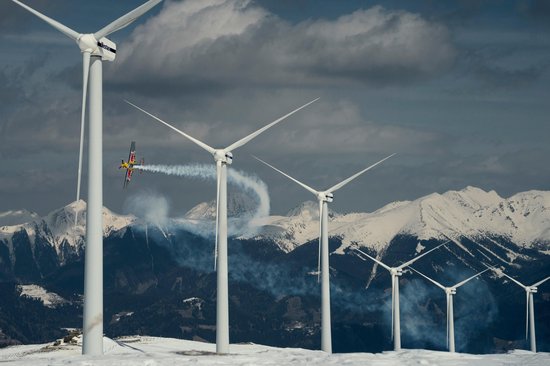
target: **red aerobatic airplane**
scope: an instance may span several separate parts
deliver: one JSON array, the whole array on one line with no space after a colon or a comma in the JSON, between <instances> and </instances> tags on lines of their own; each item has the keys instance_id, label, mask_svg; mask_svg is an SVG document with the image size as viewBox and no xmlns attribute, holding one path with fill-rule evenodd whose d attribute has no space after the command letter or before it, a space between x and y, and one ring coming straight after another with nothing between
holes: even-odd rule
<instances>
[{"instance_id":1,"label":"red aerobatic airplane","mask_svg":"<svg viewBox=\"0 0 550 366\"><path fill-rule=\"evenodd\" d=\"M121 165L120 164L119 169L123 168L126 169L126 172L124 180L123 188L126 188L131 180L132 175L135 168L134 167L139 165L143 165L144 163L144 159L142 159L140 163L136 163L136 155L135 146L136 144L134 140L133 142L132 140L129 155L128 160L126 163L123 159Z\"/></svg>"}]
</instances>

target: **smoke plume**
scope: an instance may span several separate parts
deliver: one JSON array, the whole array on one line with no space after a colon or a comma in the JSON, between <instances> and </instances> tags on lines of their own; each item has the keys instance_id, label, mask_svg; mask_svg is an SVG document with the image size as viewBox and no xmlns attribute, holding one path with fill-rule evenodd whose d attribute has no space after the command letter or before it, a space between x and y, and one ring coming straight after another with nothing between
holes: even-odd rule
<instances>
[{"instance_id":1,"label":"smoke plume","mask_svg":"<svg viewBox=\"0 0 550 366\"><path fill-rule=\"evenodd\" d=\"M256 209L252 211L239 212L239 216L228 220L229 225L228 230L230 235L249 236L256 234L258 227L256 224L259 219L269 215L270 203L267 185L257 177L244 172L229 168L228 171L228 183L236 187L253 200L256 205ZM200 164L193 164L191 165L144 165L134 167L138 170L155 173L160 173L168 175L192 178L205 181L216 181L216 169L214 165ZM183 220L178 222L187 229L196 234L206 237L212 236L214 232L213 222L211 220L203 221L194 221L191 223Z\"/></svg>"}]
</instances>

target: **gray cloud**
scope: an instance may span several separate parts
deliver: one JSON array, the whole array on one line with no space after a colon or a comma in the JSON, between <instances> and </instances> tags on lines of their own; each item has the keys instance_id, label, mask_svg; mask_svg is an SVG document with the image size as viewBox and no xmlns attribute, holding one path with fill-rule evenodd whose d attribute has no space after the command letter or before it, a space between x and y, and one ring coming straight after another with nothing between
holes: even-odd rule
<instances>
[{"instance_id":1,"label":"gray cloud","mask_svg":"<svg viewBox=\"0 0 550 366\"><path fill-rule=\"evenodd\" d=\"M27 27L29 22L35 21L35 19L23 9L11 1L0 1L0 30L2 34L19 32ZM45 13L48 13L52 10L61 9L71 1L65 0L58 0L54 1L50 0L23 0L22 2L31 7Z\"/></svg>"},{"instance_id":2,"label":"gray cloud","mask_svg":"<svg viewBox=\"0 0 550 366\"><path fill-rule=\"evenodd\" d=\"M451 67L456 53L447 30L443 25L430 22L419 15L403 11L391 11L379 6L345 15L333 20L306 20L292 25L247 0L218 0L200 1L193 0L182 2L167 2L160 14L135 30L130 43L126 44L112 75L113 80L123 85L164 85L154 89L159 92L168 85L179 85L193 89L195 84L219 86L311 85L353 83L373 85L401 84L439 74Z\"/></svg>"},{"instance_id":3,"label":"gray cloud","mask_svg":"<svg viewBox=\"0 0 550 366\"><path fill-rule=\"evenodd\" d=\"M550 60L546 54L541 55L538 51L533 52L531 48L532 55L531 59L523 60L523 54L527 51L520 46L486 44L478 48L468 50L464 52L464 64L467 73L471 75L481 86L482 91L489 89L509 89L523 88L532 84L540 80L542 76L546 73L550 64ZM516 61L519 57L520 62Z\"/></svg>"},{"instance_id":4,"label":"gray cloud","mask_svg":"<svg viewBox=\"0 0 550 366\"><path fill-rule=\"evenodd\" d=\"M550 3L545 0L523 0L519 5L519 9L520 13L525 15L536 21L537 21L544 25L548 26L548 21L550 18Z\"/></svg>"},{"instance_id":5,"label":"gray cloud","mask_svg":"<svg viewBox=\"0 0 550 366\"><path fill-rule=\"evenodd\" d=\"M206 1L168 1L144 24L116 35L120 55L114 63L104 63L104 151L105 205L119 212L128 192L149 188L167 195L174 211L183 213L198 203L215 198L215 186L197 184L186 179L147 174L138 175L127 192L121 193L122 176L116 164L127 157L129 141L138 141L138 155L155 164L211 163L211 157L178 135L122 102L126 98L209 144L224 147L317 96L323 98L235 152L235 168L257 173L270 187L274 212L281 213L310 197L298 187L289 186L286 180L249 157L254 153L313 186L327 187L394 151L400 153L338 194L334 209L343 212L373 210L395 199L413 199L422 195L472 185L507 195L526 189L548 189L549 176L543 168L549 149L546 140L548 107L546 91L548 48L545 37L530 37L530 29L480 21L473 12L466 25L445 26L431 20L442 17L376 7L365 10L308 13L308 8L290 22L249 1L210 0ZM0 36L0 44L11 51L0 65L0 198L3 208L29 208L43 213L74 200L78 144L81 92L81 61L75 45L61 37L68 47L29 41L48 27L35 20L8 37ZM36 6L57 18L86 29L97 29L109 15L95 20L98 24L86 24L81 15L68 13L78 5L66 3L67 9L36 2ZM16 15L13 9L1 1L0 6ZM96 2L92 9L104 9L103 2ZM22 11L16 18L34 19ZM44 35L60 36L52 30Z\"/></svg>"}]
</instances>

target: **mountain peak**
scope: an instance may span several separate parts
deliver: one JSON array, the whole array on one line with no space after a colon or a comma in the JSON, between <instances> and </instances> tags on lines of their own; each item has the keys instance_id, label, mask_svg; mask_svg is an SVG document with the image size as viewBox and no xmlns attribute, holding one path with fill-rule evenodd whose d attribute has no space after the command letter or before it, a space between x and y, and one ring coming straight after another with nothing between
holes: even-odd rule
<instances>
[{"instance_id":1,"label":"mountain peak","mask_svg":"<svg viewBox=\"0 0 550 366\"><path fill-rule=\"evenodd\" d=\"M319 203L312 201L305 201L300 204L289 211L286 216L292 217L296 217L298 216L311 219L319 218Z\"/></svg>"},{"instance_id":2,"label":"mountain peak","mask_svg":"<svg viewBox=\"0 0 550 366\"><path fill-rule=\"evenodd\" d=\"M42 217L24 210L16 211L10 211L4 214L0 214L0 218L9 219L13 221L13 217L27 217L18 223L11 225L0 225L0 236L4 237L8 243L11 243L10 235L20 230L25 230L33 243L37 236L47 239L56 250L58 254L63 252L62 247L67 245L77 252L81 249L85 242L86 224L86 202L83 200L79 200L53 211ZM116 214L104 207L103 210L103 229L104 237L127 226L135 221L135 217ZM75 216L78 211L78 221L75 226Z\"/></svg>"},{"instance_id":3,"label":"mountain peak","mask_svg":"<svg viewBox=\"0 0 550 366\"><path fill-rule=\"evenodd\" d=\"M504 200L493 190L487 192L482 189L472 186L468 186L460 191L455 191L453 190L446 192L442 195L447 198L460 203L461 205L475 209L480 209L484 207L500 204L499 203Z\"/></svg>"},{"instance_id":4,"label":"mountain peak","mask_svg":"<svg viewBox=\"0 0 550 366\"><path fill-rule=\"evenodd\" d=\"M252 199L242 194L232 193L234 194L228 195L227 202L227 212L229 217L241 217L247 213L254 211L256 204ZM194 220L215 220L217 208L216 200L211 200L213 201L199 203L187 212L184 216L185 219Z\"/></svg>"}]
</instances>

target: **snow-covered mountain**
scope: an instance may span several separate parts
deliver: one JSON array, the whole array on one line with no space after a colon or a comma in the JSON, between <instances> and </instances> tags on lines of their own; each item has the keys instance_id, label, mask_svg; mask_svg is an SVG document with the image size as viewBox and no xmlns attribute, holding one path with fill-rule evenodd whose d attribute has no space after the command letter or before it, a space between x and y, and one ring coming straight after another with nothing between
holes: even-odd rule
<instances>
[{"instance_id":1,"label":"snow-covered mountain","mask_svg":"<svg viewBox=\"0 0 550 366\"><path fill-rule=\"evenodd\" d=\"M85 232L86 210L86 203L81 200L72 203L62 208L53 211L43 217L40 217L34 213L25 214L29 211L9 211L8 213L0 214L0 217L10 217L10 212L20 213L15 216L20 217L23 222L15 225L6 225L0 226L0 244L4 244L8 249L11 257L14 255L14 245L13 241L14 237L23 234L27 236L30 242L32 252L35 253L37 237L52 246L63 264L70 255L78 255L83 249ZM117 231L131 224L135 221L135 217L119 215L112 212L108 209L104 207L103 212L104 236L108 236L113 232ZM75 226L75 214L78 210L78 222ZM11 218L15 215L11 214Z\"/></svg>"},{"instance_id":2,"label":"snow-covered mountain","mask_svg":"<svg viewBox=\"0 0 550 366\"><path fill-rule=\"evenodd\" d=\"M337 295L332 298L335 348L338 352L381 351L390 344L390 317L383 316L390 307L388 274L370 261L345 248L355 243L376 254L385 263L401 263L446 240L444 234L456 239L462 245L447 245L416 264L416 269L445 283L464 278L484 268L482 263L491 263L524 282L535 283L549 274L550 192L528 191L506 198L468 186L463 190L429 195L413 201L391 203L374 212L341 214L330 211L331 285ZM216 277L212 271L214 217L211 204L203 204L194 208L187 217L167 219L158 224L104 210L104 286L106 305L106 329L110 336L144 333L213 341L215 337L215 299ZM238 234L238 220L259 224L257 234L232 238L230 248L230 280L235 339L267 343L284 347L317 348L319 333L318 283L311 273L317 267L318 204L306 201L285 215L247 219L248 209L239 208L229 223ZM29 222L0 227L0 340L0 344L41 342L63 336L63 328L80 327L83 266L82 255L86 204L80 201ZM497 276L487 274L458 298L478 299L455 304L466 314L457 325L467 337L461 335L462 349L480 353L523 346L524 318L512 314L524 314L523 289L505 283ZM444 297L409 271L400 279L403 286L403 319L417 318L417 322L403 329L404 339L410 349L424 346L444 349ZM540 319L548 318L549 293L542 286L535 300ZM540 321L537 329L542 349L548 350L549 326ZM75 209L80 211L78 226L74 226ZM420 333L417 324L432 324ZM419 240L435 239L417 245ZM502 323L501 318L512 319Z\"/></svg>"},{"instance_id":3,"label":"snow-covered mountain","mask_svg":"<svg viewBox=\"0 0 550 366\"><path fill-rule=\"evenodd\" d=\"M383 252L396 235L410 235L422 240L434 239L445 240L445 235L451 238L466 237L472 240L487 237L503 237L521 247L534 248L550 254L550 191L529 191L520 193L508 198L502 198L494 191L487 192L475 187L468 187L459 191L449 191L442 194L434 193L413 201L393 202L371 213L331 214L329 218L329 236L341 238L342 246L336 251L341 253L349 246L355 244L372 249L377 252ZM287 216L273 216L268 218L264 227L257 239L273 239L284 251L293 251L297 246L319 237L318 208L315 202L306 202L290 212Z\"/></svg>"},{"instance_id":4,"label":"snow-covered mountain","mask_svg":"<svg viewBox=\"0 0 550 366\"><path fill-rule=\"evenodd\" d=\"M490 237L502 237L521 247L535 249L550 255L550 191L530 191L518 193L508 198L502 198L494 191L487 192L476 187L467 187L459 191L451 191L441 194L435 193L410 201L393 202L371 213L357 213L341 214L329 211L329 236L341 238L342 246L335 251L340 254L351 245L366 247L376 252L384 252L393 238L399 235L410 235L422 240L467 237L472 240ZM38 235L52 245L62 260L67 252L76 253L82 250L85 227L86 203L79 201L52 212L42 218L25 210L0 214L0 218L13 216L30 218L29 222L0 227L0 243L4 241L13 253L12 236L24 230L32 243ZM271 216L257 220L257 225L262 227L253 239L274 241L284 252L289 252L301 245L319 237L318 204L308 200L282 216ZM136 217L116 214L104 207L104 236L108 235L136 222ZM215 202L200 203L189 211L182 220L189 222L215 220ZM250 202L240 202L237 198L228 201L230 215L238 216L250 209ZM78 225L74 225L75 209L80 211ZM179 219L172 222L183 222Z\"/></svg>"}]
</instances>

